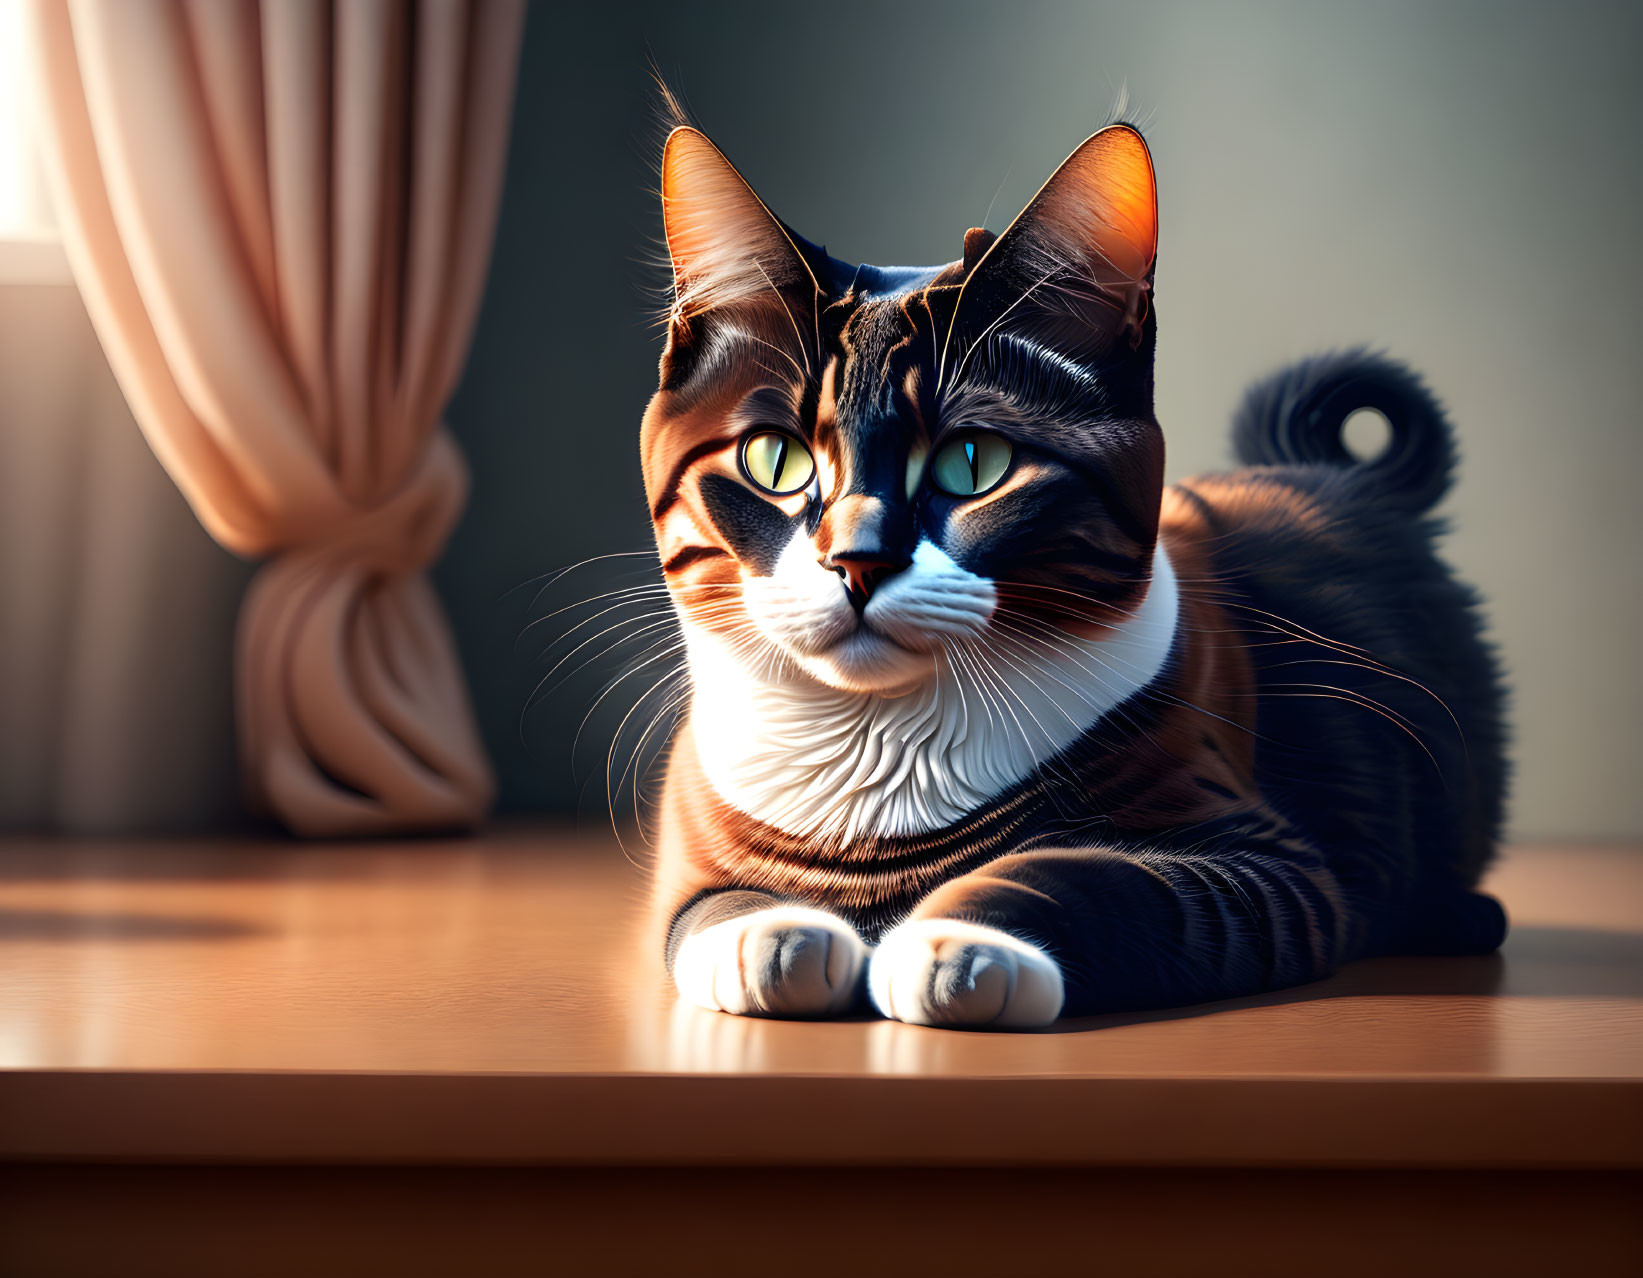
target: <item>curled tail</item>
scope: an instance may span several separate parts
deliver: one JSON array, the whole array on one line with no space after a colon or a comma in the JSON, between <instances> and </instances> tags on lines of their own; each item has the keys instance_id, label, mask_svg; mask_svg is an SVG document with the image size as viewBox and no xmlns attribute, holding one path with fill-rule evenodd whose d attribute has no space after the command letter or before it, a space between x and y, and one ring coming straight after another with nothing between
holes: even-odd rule
<instances>
[{"instance_id":1,"label":"curled tail","mask_svg":"<svg viewBox=\"0 0 1643 1278\"><path fill-rule=\"evenodd\" d=\"M1360 481L1365 496L1417 514L1431 509L1449 489L1456 459L1453 435L1441 406L1413 372L1393 360L1358 349L1315 357L1286 367L1249 389L1232 425L1235 456L1245 465L1326 465L1349 469ZM1374 409L1388 421L1391 437L1381 454L1367 460L1358 458L1344 445L1343 426L1349 416L1362 409Z\"/></svg>"}]
</instances>

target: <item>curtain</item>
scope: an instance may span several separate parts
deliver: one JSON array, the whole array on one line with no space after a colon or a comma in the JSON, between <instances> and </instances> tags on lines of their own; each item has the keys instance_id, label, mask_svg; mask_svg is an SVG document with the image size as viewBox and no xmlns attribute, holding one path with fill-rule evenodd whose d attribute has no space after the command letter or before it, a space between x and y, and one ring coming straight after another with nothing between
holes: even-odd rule
<instances>
[{"instance_id":1,"label":"curtain","mask_svg":"<svg viewBox=\"0 0 1643 1278\"><path fill-rule=\"evenodd\" d=\"M235 657L240 768L252 803L300 834L327 836L472 826L486 812L493 787L445 617L425 575L466 501L466 470L439 417L462 366L482 291L500 193L523 14L523 0L33 0L45 156L71 267L111 366L149 444L212 537L238 554L273 557L255 576L241 609Z\"/></svg>"}]
</instances>

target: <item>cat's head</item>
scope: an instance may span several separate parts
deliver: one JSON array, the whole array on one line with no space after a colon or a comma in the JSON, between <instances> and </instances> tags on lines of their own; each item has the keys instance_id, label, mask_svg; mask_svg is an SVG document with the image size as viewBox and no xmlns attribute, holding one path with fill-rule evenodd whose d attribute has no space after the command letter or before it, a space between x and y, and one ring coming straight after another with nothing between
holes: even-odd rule
<instances>
[{"instance_id":1,"label":"cat's head","mask_svg":"<svg viewBox=\"0 0 1643 1278\"><path fill-rule=\"evenodd\" d=\"M1001 236L970 230L960 261L921 270L846 266L798 236L772 214L720 151L698 130L681 126L668 137L661 170L664 225L675 284L659 386L642 423L642 463L664 574L690 634L716 637L747 669L797 668L833 688L891 693L929 679L970 645L1010 635L1099 634L1133 612L1150 580L1162 483L1163 443L1153 410L1155 188L1149 152L1135 129L1115 124L1081 144Z\"/></svg>"}]
</instances>

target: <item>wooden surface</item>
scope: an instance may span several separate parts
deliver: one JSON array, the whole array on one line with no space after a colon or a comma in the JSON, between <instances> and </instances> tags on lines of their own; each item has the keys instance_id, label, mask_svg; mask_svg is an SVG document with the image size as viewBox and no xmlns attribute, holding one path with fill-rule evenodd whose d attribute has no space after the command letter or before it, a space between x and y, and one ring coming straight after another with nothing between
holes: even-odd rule
<instances>
[{"instance_id":1,"label":"wooden surface","mask_svg":"<svg viewBox=\"0 0 1643 1278\"><path fill-rule=\"evenodd\" d=\"M658 1164L968 1163L1060 1165L1611 1168L1643 1166L1643 850L1527 847L1510 853L1491 880L1515 921L1505 953L1488 959L1373 960L1298 992L1172 1012L1071 1022L1039 1034L956 1033L870 1020L804 1024L734 1018L676 1005L637 926L643 881L609 837L511 827L475 840L336 845L9 841L0 850L0 1158Z\"/></svg>"},{"instance_id":2,"label":"wooden surface","mask_svg":"<svg viewBox=\"0 0 1643 1278\"><path fill-rule=\"evenodd\" d=\"M1643 1263L1640 1173L955 1168L745 1169L123 1167L38 1165L0 1169L0 1272L11 1278L81 1275L91 1278L370 1278L603 1278L607 1275L826 1278L862 1271L904 1278L1095 1276L1106 1278L1598 1278L1638 1274Z\"/></svg>"}]
</instances>

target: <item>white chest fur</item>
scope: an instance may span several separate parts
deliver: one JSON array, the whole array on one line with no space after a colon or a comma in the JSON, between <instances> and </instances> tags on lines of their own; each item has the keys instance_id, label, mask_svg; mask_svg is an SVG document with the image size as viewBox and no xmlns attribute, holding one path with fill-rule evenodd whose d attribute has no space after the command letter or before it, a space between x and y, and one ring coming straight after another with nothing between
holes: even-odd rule
<instances>
[{"instance_id":1,"label":"white chest fur","mask_svg":"<svg viewBox=\"0 0 1643 1278\"><path fill-rule=\"evenodd\" d=\"M836 690L789 665L779 672L745 665L721 639L686 627L693 687L691 726L701 764L715 790L732 806L791 835L851 839L874 835L919 835L951 825L1026 778L1161 672L1175 634L1180 603L1175 575L1161 543L1155 553L1152 582L1144 602L1116 631L1099 640L1084 640L999 618L979 637L943 654L929 678L897 696Z\"/></svg>"}]
</instances>

